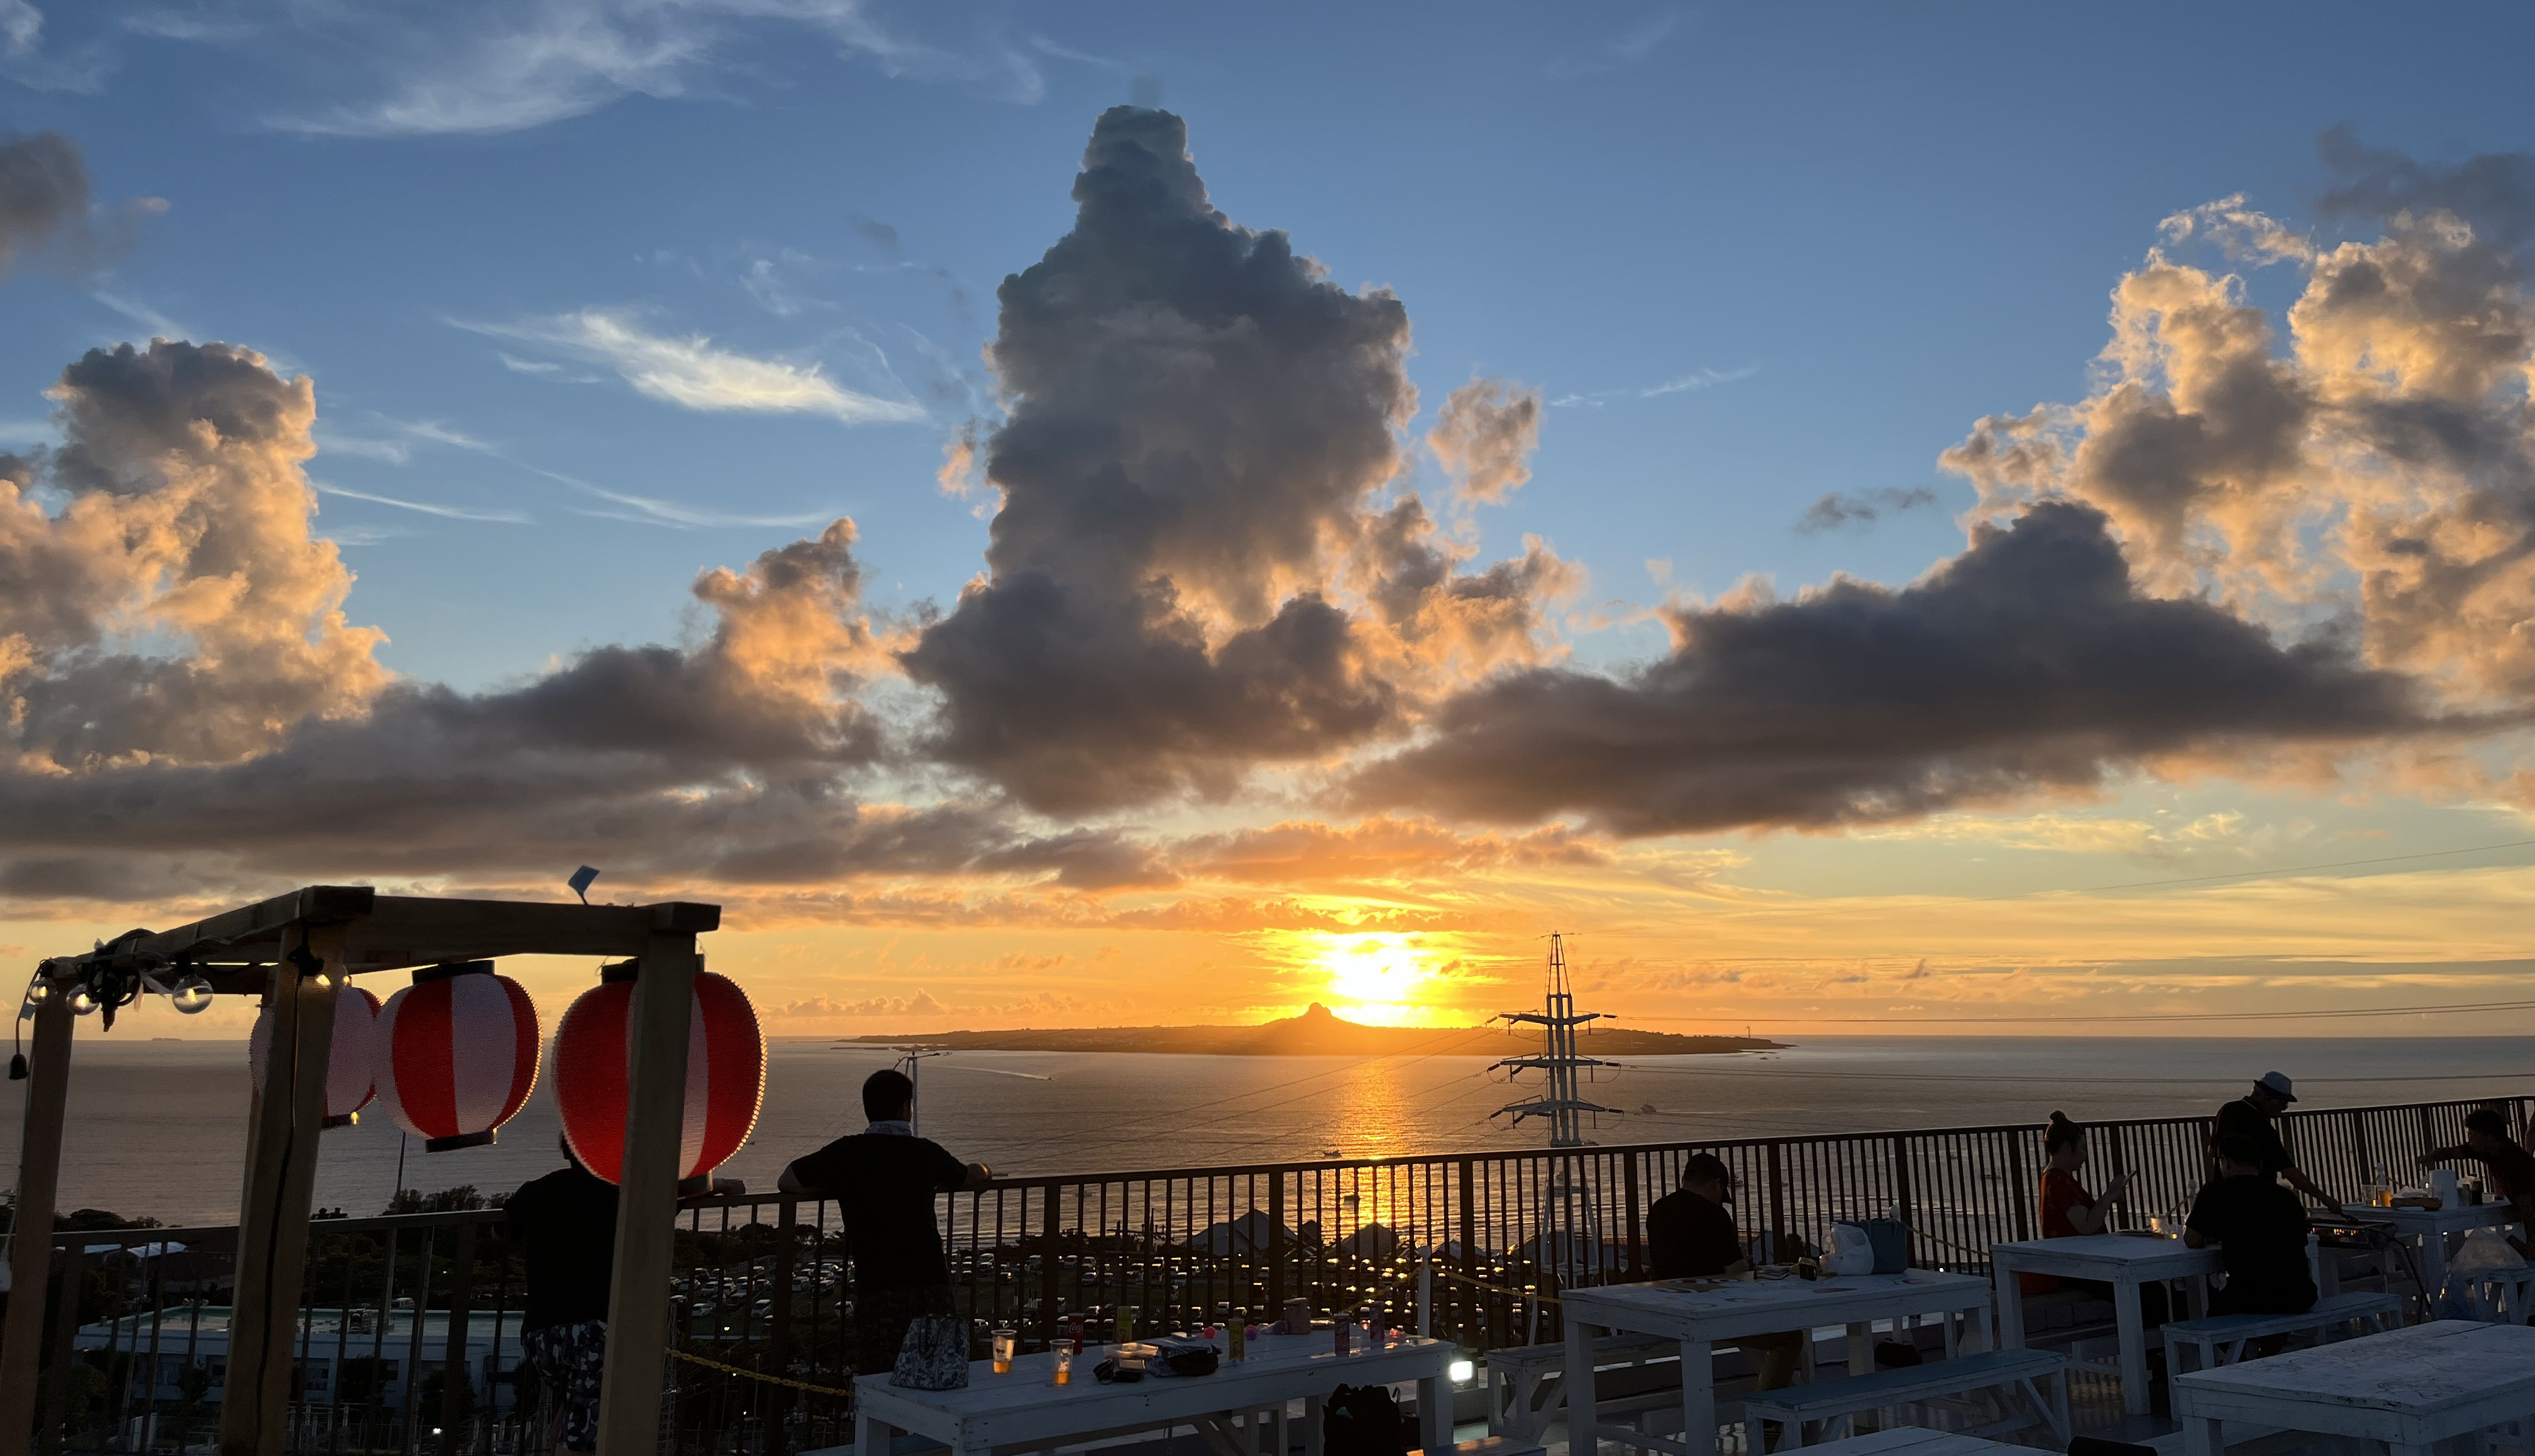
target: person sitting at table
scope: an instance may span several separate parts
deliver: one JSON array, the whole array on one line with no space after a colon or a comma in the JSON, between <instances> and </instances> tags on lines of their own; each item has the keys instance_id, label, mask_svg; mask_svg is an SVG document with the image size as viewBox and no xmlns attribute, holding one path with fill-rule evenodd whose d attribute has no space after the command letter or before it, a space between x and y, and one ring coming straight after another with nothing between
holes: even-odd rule
<instances>
[{"instance_id":1,"label":"person sitting at table","mask_svg":"<svg viewBox=\"0 0 2535 1456\"><path fill-rule=\"evenodd\" d=\"M2499 1108L2482 1107L2465 1115L2466 1142L2459 1146L2432 1150L2421 1155L2418 1162L2424 1170L2438 1163L2470 1159L2483 1163L2494 1192L2508 1202L2517 1221L2535 1231L2535 1156L2508 1136L2506 1117ZM2508 1242L2523 1256L2534 1252L2525 1240L2508 1234Z\"/></svg>"},{"instance_id":2,"label":"person sitting at table","mask_svg":"<svg viewBox=\"0 0 2535 1456\"><path fill-rule=\"evenodd\" d=\"M1698 1153L1685 1160L1679 1189L1655 1201L1647 1215L1647 1244L1650 1275L1655 1279L1707 1278L1743 1278L1753 1269L1727 1205L1733 1198L1733 1177L1721 1159L1710 1153ZM1739 1337L1734 1342L1755 1359L1760 1389L1778 1389L1792 1384L1800 1360L1803 1336L1800 1330Z\"/></svg>"},{"instance_id":3,"label":"person sitting at table","mask_svg":"<svg viewBox=\"0 0 2535 1456\"><path fill-rule=\"evenodd\" d=\"M2319 1297L2308 1263L2309 1227L2303 1204L2265 1171L2263 1145L2250 1137L2232 1133L2217 1141L2217 1178L2201 1188L2189 1215L2184 1241L2193 1249L2218 1245L2226 1283L2209 1304L2212 1315L2251 1313L2302 1313L2312 1308ZM2263 1339L2251 1359L2275 1354L2285 1341L2285 1335Z\"/></svg>"},{"instance_id":4,"label":"person sitting at table","mask_svg":"<svg viewBox=\"0 0 2535 1456\"><path fill-rule=\"evenodd\" d=\"M2125 1194L2132 1181L2128 1174L2115 1177L2098 1195L2088 1191L2077 1176L2090 1161L2085 1127L2054 1110L2043 1140L2048 1161L2040 1184L2041 1237L2045 1239L2072 1238L2111 1232L2113 1224L2113 1204ZM2109 1283L2029 1273L2019 1274L2023 1294L2030 1296L2064 1288L2116 1304L2116 1291ZM2170 1309L2168 1291L2161 1281L2142 1283L2139 1292L2143 1327L2153 1329L2168 1321Z\"/></svg>"}]
</instances>

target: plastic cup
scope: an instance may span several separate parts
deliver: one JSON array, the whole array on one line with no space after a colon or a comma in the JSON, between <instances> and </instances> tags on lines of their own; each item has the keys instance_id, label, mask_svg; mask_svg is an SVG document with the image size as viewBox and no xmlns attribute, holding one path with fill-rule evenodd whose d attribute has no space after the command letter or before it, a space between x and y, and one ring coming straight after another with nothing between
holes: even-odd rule
<instances>
[{"instance_id":1,"label":"plastic cup","mask_svg":"<svg viewBox=\"0 0 2535 1456\"><path fill-rule=\"evenodd\" d=\"M1054 1364L1053 1384L1061 1386L1070 1385L1074 1352L1067 1342L1059 1342L1054 1352Z\"/></svg>"},{"instance_id":2,"label":"plastic cup","mask_svg":"<svg viewBox=\"0 0 2535 1456\"><path fill-rule=\"evenodd\" d=\"M1009 1328L997 1328L992 1333L992 1371L999 1375L1011 1373L1017 1346L1017 1336L1015 1331Z\"/></svg>"}]
</instances>

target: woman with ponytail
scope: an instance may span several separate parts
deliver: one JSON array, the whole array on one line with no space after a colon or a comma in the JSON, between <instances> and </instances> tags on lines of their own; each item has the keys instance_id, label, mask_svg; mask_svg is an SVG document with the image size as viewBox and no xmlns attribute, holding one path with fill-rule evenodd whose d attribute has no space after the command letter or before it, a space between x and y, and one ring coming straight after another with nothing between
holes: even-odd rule
<instances>
[{"instance_id":1,"label":"woman with ponytail","mask_svg":"<svg viewBox=\"0 0 2535 1456\"><path fill-rule=\"evenodd\" d=\"M2040 1184L2041 1232L2044 1239L2080 1237L2112 1232L2113 1204L2127 1191L2132 1178L2122 1174L2106 1184L2100 1195L2089 1191L2077 1177L2088 1162L2086 1128L2054 1110L2043 1138L2047 1161ZM2046 1293L2057 1287L2073 1290L2110 1302L2114 1297L2112 1286L2103 1282L2021 1275L2025 1294ZM2170 1300L2162 1283L2147 1283L2140 1288L2142 1316L2146 1327L2155 1328L2167 1320Z\"/></svg>"}]
</instances>

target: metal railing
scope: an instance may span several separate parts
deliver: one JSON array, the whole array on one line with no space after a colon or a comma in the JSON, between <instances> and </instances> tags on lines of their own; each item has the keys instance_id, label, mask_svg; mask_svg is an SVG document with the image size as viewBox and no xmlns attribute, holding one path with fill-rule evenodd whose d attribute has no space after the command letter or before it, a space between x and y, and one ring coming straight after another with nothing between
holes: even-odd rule
<instances>
[{"instance_id":1,"label":"metal railing","mask_svg":"<svg viewBox=\"0 0 2535 1456\"><path fill-rule=\"evenodd\" d=\"M1832 1222L1899 1210L1912 1230L1915 1264L1985 1273L1991 1244L2037 1235L2041 1126L2011 1125L1010 1179L940 1202L957 1307L983 1334L1000 1324L1041 1347L1077 1318L1099 1340L1131 1304L1143 1329L1195 1327L1245 1308L1264 1321L1295 1300L1320 1312L1371 1309L1481 1351L1559 1338L1558 1290L1638 1276L1646 1212L1694 1152L1715 1152L1736 1174L1743 1231L1775 1236L1778 1251L1824 1244ZM545 1450L540 1397L519 1355L524 1269L496 1209L317 1222L312 1229L288 1446L299 1453L508 1453ZM678 1360L661 1409L663 1450L783 1454L850 1440L851 1255L834 1204L779 1196L718 1196L683 1205L671 1293ZM39 1450L209 1450L219 1401L234 1228L150 1229L57 1233L37 1436ZM2301 1165L2327 1186L2355 1193L2376 1165L2405 1169L2419 1150L2460 1142L2467 1111L2498 1106L2523 1138L2535 1099L2505 1098L2289 1114L2282 1131ZM2208 1119L2162 1119L2093 1124L2093 1178L2133 1175L2124 1224L2183 1207L2207 1175Z\"/></svg>"}]
</instances>

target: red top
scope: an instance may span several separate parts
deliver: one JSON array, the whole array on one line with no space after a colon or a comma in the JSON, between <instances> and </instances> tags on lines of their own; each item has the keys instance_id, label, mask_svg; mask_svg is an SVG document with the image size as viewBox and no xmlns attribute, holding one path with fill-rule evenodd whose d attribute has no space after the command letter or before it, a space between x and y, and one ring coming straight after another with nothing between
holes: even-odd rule
<instances>
[{"instance_id":1,"label":"red top","mask_svg":"<svg viewBox=\"0 0 2535 1456\"><path fill-rule=\"evenodd\" d=\"M2042 1237L2046 1239L2078 1237L2080 1232L2071 1222L2070 1211L2073 1206L2094 1203L2094 1198L2071 1172L2053 1166L2044 1172L2040 1191ZM2018 1280L2023 1293L2028 1295L2049 1294L2060 1286L2054 1276L2022 1272Z\"/></svg>"}]
</instances>

